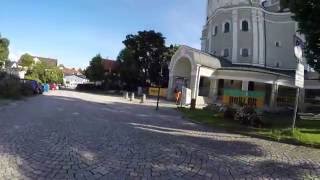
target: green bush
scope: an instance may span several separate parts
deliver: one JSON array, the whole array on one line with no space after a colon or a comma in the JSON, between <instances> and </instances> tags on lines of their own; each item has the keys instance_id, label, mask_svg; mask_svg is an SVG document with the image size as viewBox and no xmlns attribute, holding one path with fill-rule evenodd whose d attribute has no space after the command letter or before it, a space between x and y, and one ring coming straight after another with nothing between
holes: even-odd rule
<instances>
[{"instance_id":1,"label":"green bush","mask_svg":"<svg viewBox=\"0 0 320 180\"><path fill-rule=\"evenodd\" d=\"M235 108L229 106L228 108L227 106L224 112L224 118L229 119L234 119L234 117L237 111Z\"/></svg>"},{"instance_id":2,"label":"green bush","mask_svg":"<svg viewBox=\"0 0 320 180\"><path fill-rule=\"evenodd\" d=\"M9 79L4 79L0 81L0 96L4 98L12 98L16 99L21 97L21 84L19 80L17 79L11 78Z\"/></svg>"},{"instance_id":3,"label":"green bush","mask_svg":"<svg viewBox=\"0 0 320 180\"><path fill-rule=\"evenodd\" d=\"M8 74L4 72L0 72L0 97L4 98L13 99L18 99L22 97L23 96L29 96L33 95L33 89L30 83L25 83L21 82L19 78L13 76L9 76Z\"/></svg>"}]
</instances>

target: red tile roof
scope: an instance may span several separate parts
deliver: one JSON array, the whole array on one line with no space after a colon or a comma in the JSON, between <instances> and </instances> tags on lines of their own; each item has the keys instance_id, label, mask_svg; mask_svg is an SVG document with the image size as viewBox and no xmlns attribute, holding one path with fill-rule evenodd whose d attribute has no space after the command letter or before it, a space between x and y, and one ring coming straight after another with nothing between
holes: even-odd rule
<instances>
[{"instance_id":1,"label":"red tile roof","mask_svg":"<svg viewBox=\"0 0 320 180\"><path fill-rule=\"evenodd\" d=\"M64 76L72 75L76 75L81 74L79 71L74 68L70 69L70 68L63 67L62 71L63 71Z\"/></svg>"},{"instance_id":2,"label":"red tile roof","mask_svg":"<svg viewBox=\"0 0 320 180\"><path fill-rule=\"evenodd\" d=\"M119 67L119 66L118 62L114 60L104 59L102 62L102 64L105 70L110 73L111 72L117 71Z\"/></svg>"}]
</instances>

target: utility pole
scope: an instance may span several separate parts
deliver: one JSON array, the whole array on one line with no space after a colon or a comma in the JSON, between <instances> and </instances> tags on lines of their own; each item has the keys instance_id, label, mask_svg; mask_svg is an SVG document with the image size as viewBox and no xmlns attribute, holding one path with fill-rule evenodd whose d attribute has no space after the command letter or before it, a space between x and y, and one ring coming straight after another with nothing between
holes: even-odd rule
<instances>
[{"instance_id":1,"label":"utility pole","mask_svg":"<svg viewBox=\"0 0 320 180\"><path fill-rule=\"evenodd\" d=\"M293 133L295 129L297 116L299 103L300 91L301 88L304 88L304 71L305 69L303 63L302 65L303 55L303 51L300 45L296 45L294 49L295 55L297 59L297 66L295 80L295 86L297 87L296 98L294 113L292 127L292 129Z\"/></svg>"},{"instance_id":2,"label":"utility pole","mask_svg":"<svg viewBox=\"0 0 320 180\"><path fill-rule=\"evenodd\" d=\"M162 67L162 62L161 65L161 69L159 73L158 88L157 104L156 109L158 112L159 108L160 94L161 88L162 74L162 70L163 72Z\"/></svg>"}]
</instances>

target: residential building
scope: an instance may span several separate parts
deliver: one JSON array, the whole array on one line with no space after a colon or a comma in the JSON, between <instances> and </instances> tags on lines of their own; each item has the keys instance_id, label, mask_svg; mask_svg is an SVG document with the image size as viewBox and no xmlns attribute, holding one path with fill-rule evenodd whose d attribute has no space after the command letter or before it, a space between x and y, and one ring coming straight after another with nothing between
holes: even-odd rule
<instances>
[{"instance_id":1,"label":"residential building","mask_svg":"<svg viewBox=\"0 0 320 180\"><path fill-rule=\"evenodd\" d=\"M65 77L66 76L75 75L79 76L83 76L84 75L77 70L78 69L72 68L67 68L63 66L62 65L61 69Z\"/></svg>"},{"instance_id":2,"label":"residential building","mask_svg":"<svg viewBox=\"0 0 320 180\"><path fill-rule=\"evenodd\" d=\"M74 74L72 75L68 75L64 76L63 80L66 87L67 88L71 89L75 89L79 84L85 84L89 82L89 81L85 76L81 75L78 75Z\"/></svg>"},{"instance_id":3,"label":"residential building","mask_svg":"<svg viewBox=\"0 0 320 180\"><path fill-rule=\"evenodd\" d=\"M5 71L7 74L15 76L21 79L24 79L25 77L26 71L20 66L19 65L17 62L13 61L7 61L5 64Z\"/></svg>"},{"instance_id":4,"label":"residential building","mask_svg":"<svg viewBox=\"0 0 320 180\"><path fill-rule=\"evenodd\" d=\"M106 74L117 73L119 69L119 65L117 61L108 59L103 59L102 64L106 72Z\"/></svg>"},{"instance_id":5,"label":"residential building","mask_svg":"<svg viewBox=\"0 0 320 180\"><path fill-rule=\"evenodd\" d=\"M39 62L40 61L48 65L49 66L53 67L57 67L58 65L58 61L57 59L42 57L37 56L33 56L35 62Z\"/></svg>"},{"instance_id":6,"label":"residential building","mask_svg":"<svg viewBox=\"0 0 320 180\"><path fill-rule=\"evenodd\" d=\"M276 109L282 107L290 107L294 105L296 92L295 79L295 71L297 67L297 60L294 54L294 48L298 42L303 41L304 37L297 32L298 28L297 23L292 18L292 13L281 8L280 4L280 0L270 0L261 2L257 0L207 0L207 16L205 26L204 24L201 41L201 50L194 49L186 46L181 46L172 59L170 66L170 77L168 95L169 100L173 98L174 89L184 86L191 89L191 97L199 106L212 103L235 104L249 104L261 108ZM320 98L320 87L319 74L312 71L312 69L306 65L305 87L300 94L302 102L301 107L306 108L307 100L312 100L319 96Z\"/></svg>"}]
</instances>

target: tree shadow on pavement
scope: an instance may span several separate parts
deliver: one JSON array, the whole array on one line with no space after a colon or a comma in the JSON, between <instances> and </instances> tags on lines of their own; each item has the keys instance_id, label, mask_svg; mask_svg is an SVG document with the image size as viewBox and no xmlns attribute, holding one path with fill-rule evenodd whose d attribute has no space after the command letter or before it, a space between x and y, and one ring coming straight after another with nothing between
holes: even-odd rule
<instances>
[{"instance_id":1,"label":"tree shadow on pavement","mask_svg":"<svg viewBox=\"0 0 320 180\"><path fill-rule=\"evenodd\" d=\"M171 179L197 179L236 178L263 177L269 174L276 174L279 168L269 171L267 167L284 167L278 172L294 169L290 164L283 164L276 161L268 162L269 154L259 143L249 142L246 137L242 136L231 135L221 131L208 131L204 127L187 122L181 118L179 113L169 108L163 108L159 111L155 111L153 106L120 102L94 102L73 97L59 96L44 96L33 98L21 103L14 108L9 108L10 114L0 113L1 130L0 135L0 164L4 177L10 179L27 177L31 179L83 179L87 178L106 179L158 178ZM297 163L296 169L308 167L309 171L319 171L319 166L310 163L306 165ZM289 174L298 178L304 175L302 169ZM278 173L278 178L286 178L288 174Z\"/></svg>"}]
</instances>

